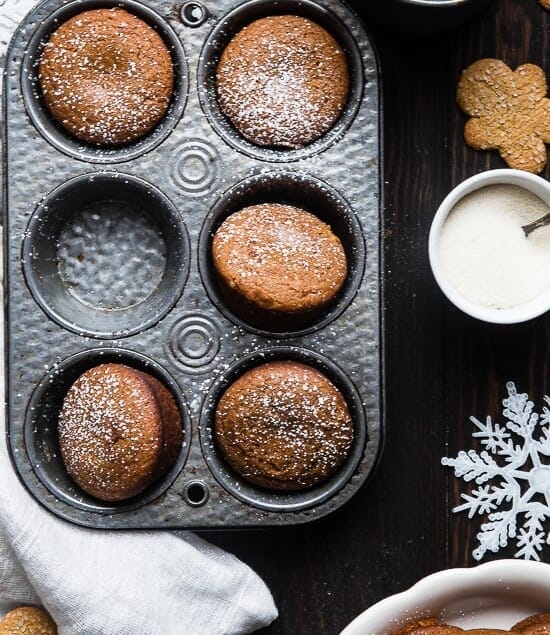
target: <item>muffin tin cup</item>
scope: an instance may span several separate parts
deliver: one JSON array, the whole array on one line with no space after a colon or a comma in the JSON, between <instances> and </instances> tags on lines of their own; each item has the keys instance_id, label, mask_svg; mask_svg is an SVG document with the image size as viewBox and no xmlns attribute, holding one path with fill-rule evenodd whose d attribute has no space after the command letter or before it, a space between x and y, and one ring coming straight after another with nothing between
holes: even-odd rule
<instances>
[{"instance_id":1,"label":"muffin tin cup","mask_svg":"<svg viewBox=\"0 0 550 635\"><path fill-rule=\"evenodd\" d=\"M161 365L145 356L129 350L109 348L103 348L79 353L53 366L43 378L34 391L28 405L24 426L25 445L29 460L37 476L47 489L59 499L79 509L94 513L109 514L132 511L160 497L172 483L183 467L188 455L191 436L191 424L188 407L180 389L172 377ZM120 363L150 374L158 379L174 396L182 419L183 445L177 461L166 474L135 497L116 503L102 501L86 493L72 479L65 468L60 452L58 436L58 420L64 398L71 386L81 374L93 367L104 363Z\"/></svg>"},{"instance_id":2,"label":"muffin tin cup","mask_svg":"<svg viewBox=\"0 0 550 635\"><path fill-rule=\"evenodd\" d=\"M282 512L293 512L307 509L319 504L334 496L351 478L355 472L363 454L367 436L367 429L365 416L360 395L353 383L337 365L327 358L312 351L296 347L279 346L255 352L242 358L216 379L205 399L202 410L200 428L200 437L202 450L208 465L217 481L235 497L252 506L264 510ZM326 480L313 487L297 491L274 491L254 485L236 473L225 461L216 446L213 431L214 417L218 402L226 388L245 372L255 367L276 360L289 360L303 363L320 371L340 390L348 406L353 422L354 435L352 445L346 458L338 470Z\"/></svg>"},{"instance_id":3,"label":"muffin tin cup","mask_svg":"<svg viewBox=\"0 0 550 635\"><path fill-rule=\"evenodd\" d=\"M21 85L26 111L36 128L45 139L59 150L80 160L103 164L128 161L135 158L159 145L169 135L180 119L184 110L188 93L188 68L182 44L170 25L153 10L142 3L134 0L75 0L66 4L59 8L40 24L31 37L24 54L21 69ZM78 139L66 130L53 117L43 101L38 75L38 66L42 51L50 36L60 25L75 15L87 10L116 7L125 9L148 24L160 35L171 54L174 72L174 88L167 111L154 128L140 139L118 146L103 146L87 143Z\"/></svg>"},{"instance_id":4,"label":"muffin tin cup","mask_svg":"<svg viewBox=\"0 0 550 635\"><path fill-rule=\"evenodd\" d=\"M65 327L79 333L101 338L128 336L152 326L166 314L179 298L188 275L190 255L188 234L179 213L163 193L142 179L120 173L104 172L81 175L60 185L39 204L29 221L22 247L22 261L27 283L36 301L49 316ZM117 263L116 271L106 271L105 267Z\"/></svg>"},{"instance_id":5,"label":"muffin tin cup","mask_svg":"<svg viewBox=\"0 0 550 635\"><path fill-rule=\"evenodd\" d=\"M198 85L198 92L202 107L212 126L223 139L236 149L250 156L264 161L281 162L296 161L323 151L341 138L354 119L362 98L363 82L362 60L355 41L346 25L330 10L311 0L252 0L242 4L226 15L213 30L206 41L200 57L197 73ZM299 149L281 149L259 146L249 141L238 132L219 108L216 94L215 73L220 58L229 41L244 27L253 21L267 16L289 14L307 18L325 28L337 41L346 55L349 74L349 94L341 115L332 127L317 140Z\"/></svg>"},{"instance_id":6,"label":"muffin tin cup","mask_svg":"<svg viewBox=\"0 0 550 635\"><path fill-rule=\"evenodd\" d=\"M249 331L269 337L284 338L300 336L321 329L338 317L352 301L360 285L364 273L365 245L361 226L354 212L341 194L319 179L305 173L285 171L273 171L252 176L234 185L216 202L204 220L199 240L199 265L203 284L213 303L234 323ZM334 234L339 238L346 253L348 272L343 286L331 301L314 312L298 314L288 314L266 311L246 304L242 299L233 297L216 274L212 259L212 240L216 231L228 216L246 207L263 203L286 204L305 209L330 226Z\"/></svg>"},{"instance_id":7,"label":"muffin tin cup","mask_svg":"<svg viewBox=\"0 0 550 635\"><path fill-rule=\"evenodd\" d=\"M191 3L168 0L124 0L118 4L156 27L171 46L175 63L189 64L190 82L186 71L177 71L181 92L172 105L180 114L163 122L141 141L121 148L97 148L76 143L52 123L32 82L35 63L45 37L68 15L96 7L114 6L114 2L42 0L25 18L8 48L4 89L4 246L6 350L6 415L10 455L20 480L39 503L66 521L99 529L190 529L265 528L309 523L337 510L364 486L375 469L383 444L383 306L380 106L378 65L369 37L351 9L340 0L266 1L204 0L200 16ZM263 15L289 13L310 17L329 30L344 47L352 73L352 95L341 120L323 137L300 151L248 147L221 123L213 124L215 102L205 102L213 81L215 54L242 23ZM246 368L267 359L297 359L320 369L341 389L352 412L356 436L347 459L336 473L323 483L301 492L272 492L240 481L223 462L211 440L212 409L223 386ZM118 361L152 373L171 389L183 414L186 444L175 466L166 476L134 499L113 504L88 497L69 477L60 457L57 436L58 413L68 388L81 372L105 361ZM271 202L292 204L310 211L331 226L346 250L349 275L335 299L319 310L284 325L279 314L264 323L229 299L212 268L210 250L213 233L227 215L246 205Z\"/></svg>"}]
</instances>

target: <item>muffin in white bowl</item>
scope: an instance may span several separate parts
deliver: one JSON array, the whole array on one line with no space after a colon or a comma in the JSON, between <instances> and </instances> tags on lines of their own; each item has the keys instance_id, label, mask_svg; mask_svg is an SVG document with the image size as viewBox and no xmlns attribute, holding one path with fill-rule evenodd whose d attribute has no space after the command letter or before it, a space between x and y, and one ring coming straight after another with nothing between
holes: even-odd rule
<instances>
[{"instance_id":1,"label":"muffin in white bowl","mask_svg":"<svg viewBox=\"0 0 550 635\"><path fill-rule=\"evenodd\" d=\"M542 612L550 612L550 564L537 562L504 559L487 563L470 568L444 570L424 578L407 590L384 599L363 612L342 631L340 635L390 635L411 621L432 617L443 623L457 626L462 629L500 629L509 630L513 625L527 617Z\"/></svg>"}]
</instances>

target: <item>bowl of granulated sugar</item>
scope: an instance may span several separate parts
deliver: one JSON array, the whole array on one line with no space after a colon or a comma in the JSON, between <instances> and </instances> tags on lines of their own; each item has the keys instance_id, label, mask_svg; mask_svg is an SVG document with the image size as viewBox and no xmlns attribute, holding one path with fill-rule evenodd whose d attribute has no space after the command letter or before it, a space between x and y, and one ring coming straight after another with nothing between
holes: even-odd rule
<instances>
[{"instance_id":1,"label":"bowl of granulated sugar","mask_svg":"<svg viewBox=\"0 0 550 635\"><path fill-rule=\"evenodd\" d=\"M550 183L541 177L520 170L498 169L480 173L462 182L449 193L436 212L429 235L429 259L434 276L440 288L450 301L469 316L491 323L510 324L523 322L543 314L550 309L550 219L533 230L525 227L550 214Z\"/></svg>"}]
</instances>

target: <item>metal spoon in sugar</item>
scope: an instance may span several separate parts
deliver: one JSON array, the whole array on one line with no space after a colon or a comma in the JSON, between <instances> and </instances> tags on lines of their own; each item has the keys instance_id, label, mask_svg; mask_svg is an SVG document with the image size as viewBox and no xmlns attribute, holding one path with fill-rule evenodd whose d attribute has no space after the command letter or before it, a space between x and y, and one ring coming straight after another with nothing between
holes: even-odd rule
<instances>
[{"instance_id":1,"label":"metal spoon in sugar","mask_svg":"<svg viewBox=\"0 0 550 635\"><path fill-rule=\"evenodd\" d=\"M527 238L533 231L550 223L550 212L532 222L522 226L524 233Z\"/></svg>"}]
</instances>

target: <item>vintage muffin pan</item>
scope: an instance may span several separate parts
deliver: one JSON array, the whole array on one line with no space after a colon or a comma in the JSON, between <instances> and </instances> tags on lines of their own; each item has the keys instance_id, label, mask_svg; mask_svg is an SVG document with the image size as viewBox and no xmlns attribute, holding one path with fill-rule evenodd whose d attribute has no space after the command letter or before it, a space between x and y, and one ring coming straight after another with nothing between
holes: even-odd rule
<instances>
[{"instance_id":1,"label":"vintage muffin pan","mask_svg":"<svg viewBox=\"0 0 550 635\"><path fill-rule=\"evenodd\" d=\"M166 42L173 57L176 82L168 113L152 132L136 142L112 149L89 146L72 138L52 120L42 102L35 68L45 41L60 23L85 9L114 6L114 2L45 0L27 16L13 38L8 54L4 94L4 253L7 366L7 415L10 450L16 472L35 498L57 515L76 523L97 528L181 528L250 527L297 524L321 517L343 505L371 475L382 447L382 322L380 109L377 60L368 37L354 13L338 0L291 0L192 2L115 2L152 25ZM323 484L298 492L270 492L245 482L228 468L212 440L212 421L216 403L226 386L248 368L271 359L299 360L322 370L342 392L353 416L355 439L342 468ZM350 96L337 124L319 140L297 151L256 147L237 134L216 106L214 73L221 51L235 32L256 18L278 14L302 15L324 26L344 48L350 72ZM172 391L182 416L185 438L181 456L167 475L134 499L115 504L102 502L84 493L69 477L61 461L57 438L57 420L62 400L72 382L85 370L105 361L121 362L153 374ZM328 222L345 247L349 270L345 285L321 314L299 323L268 324L227 303L213 272L210 251L213 233L229 214L248 205L267 202L287 203L303 207Z\"/></svg>"}]
</instances>

